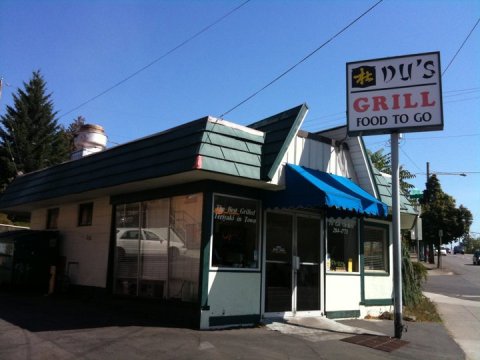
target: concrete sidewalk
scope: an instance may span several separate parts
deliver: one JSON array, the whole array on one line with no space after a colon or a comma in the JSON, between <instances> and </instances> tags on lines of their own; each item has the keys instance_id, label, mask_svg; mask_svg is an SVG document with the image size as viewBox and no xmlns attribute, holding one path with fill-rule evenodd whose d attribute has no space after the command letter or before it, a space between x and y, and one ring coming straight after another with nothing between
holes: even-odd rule
<instances>
[{"instance_id":1,"label":"concrete sidewalk","mask_svg":"<svg viewBox=\"0 0 480 360\"><path fill-rule=\"evenodd\" d=\"M167 325L158 320L147 322L143 319L137 319L123 310L119 311L105 305L71 299L64 299L0 294L0 359L216 359L367 359L371 360L390 359L465 359L462 350L451 338L443 325L434 323L407 323L408 329L402 339L410 342L391 353L341 341L357 333L374 333L392 336L394 332L393 322L386 320L355 320L337 321L306 318L300 321L292 320L289 324L279 323L274 330L266 326L240 329L208 331L201 331ZM282 331L281 327L291 327L288 332Z\"/></svg>"},{"instance_id":2,"label":"concrete sidewalk","mask_svg":"<svg viewBox=\"0 0 480 360\"><path fill-rule=\"evenodd\" d=\"M435 303L438 312L446 328L451 336L462 349L466 355L466 359L471 360L480 360L480 302L428 292L424 292L424 295L428 297L431 301ZM431 264L421 262L428 270L428 276L432 276L455 275L452 271L446 267L438 268L436 264Z\"/></svg>"}]
</instances>

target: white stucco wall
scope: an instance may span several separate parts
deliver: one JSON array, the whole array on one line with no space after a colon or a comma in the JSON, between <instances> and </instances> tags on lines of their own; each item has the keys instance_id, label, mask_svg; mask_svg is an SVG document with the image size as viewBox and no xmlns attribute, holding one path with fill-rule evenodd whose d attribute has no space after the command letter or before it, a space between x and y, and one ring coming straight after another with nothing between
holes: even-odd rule
<instances>
[{"instance_id":1,"label":"white stucco wall","mask_svg":"<svg viewBox=\"0 0 480 360\"><path fill-rule=\"evenodd\" d=\"M361 299L361 282L360 275L332 275L326 274L326 301L325 310L326 312L333 311L341 311L358 310Z\"/></svg>"},{"instance_id":2,"label":"white stucco wall","mask_svg":"<svg viewBox=\"0 0 480 360\"><path fill-rule=\"evenodd\" d=\"M208 303L210 310L202 312L201 328L208 328L208 321L209 317L248 315L260 314L261 280L261 274L256 272L218 272L212 271L209 274L208 289Z\"/></svg>"},{"instance_id":3,"label":"white stucco wall","mask_svg":"<svg viewBox=\"0 0 480 360\"><path fill-rule=\"evenodd\" d=\"M365 300L376 299L387 299L392 298L393 286L393 282L392 275L387 276L365 276Z\"/></svg>"},{"instance_id":4,"label":"white stucco wall","mask_svg":"<svg viewBox=\"0 0 480 360\"><path fill-rule=\"evenodd\" d=\"M78 209L79 203L72 203L48 207L51 208L59 207L58 230L61 236L60 247L60 254L66 257L66 264L70 264L70 280L72 284L88 286L106 287L108 259L108 250L110 238L111 208L108 197L86 201L80 203L94 202L92 226L77 226L78 218ZM38 230L42 230L46 228L47 216L47 208L32 211L31 222L31 229Z\"/></svg>"},{"instance_id":5,"label":"white stucco wall","mask_svg":"<svg viewBox=\"0 0 480 360\"><path fill-rule=\"evenodd\" d=\"M331 144L327 144L320 141L299 136L296 136L291 143L281 162L283 164L287 163L304 166L309 168L349 178L353 181L357 183L357 178L353 162L348 149L341 147L336 147ZM284 184L284 166L279 166L271 182L275 184Z\"/></svg>"}]
</instances>

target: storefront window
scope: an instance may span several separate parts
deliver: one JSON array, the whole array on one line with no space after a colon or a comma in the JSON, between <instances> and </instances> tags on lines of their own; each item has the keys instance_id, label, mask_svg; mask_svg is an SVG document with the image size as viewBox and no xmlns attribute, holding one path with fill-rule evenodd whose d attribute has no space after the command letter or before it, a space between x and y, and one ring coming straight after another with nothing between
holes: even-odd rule
<instances>
[{"instance_id":1,"label":"storefront window","mask_svg":"<svg viewBox=\"0 0 480 360\"><path fill-rule=\"evenodd\" d=\"M214 195L213 223L212 267L218 267L241 268L258 268L258 247L259 205L258 201L254 200L218 195Z\"/></svg>"},{"instance_id":2,"label":"storefront window","mask_svg":"<svg viewBox=\"0 0 480 360\"><path fill-rule=\"evenodd\" d=\"M359 270L358 260L359 256L358 247L358 230L357 219L347 218L327 218L327 271L346 272L358 272Z\"/></svg>"},{"instance_id":3,"label":"storefront window","mask_svg":"<svg viewBox=\"0 0 480 360\"><path fill-rule=\"evenodd\" d=\"M47 214L47 220L46 229L58 229L58 228L59 208L51 208L53 209L48 209Z\"/></svg>"},{"instance_id":4,"label":"storefront window","mask_svg":"<svg viewBox=\"0 0 480 360\"><path fill-rule=\"evenodd\" d=\"M116 249L115 272L115 293L125 295L156 298L177 299L191 302L196 301L198 293L198 285L203 194L192 194L188 195L120 205L116 205Z\"/></svg>"},{"instance_id":5,"label":"storefront window","mask_svg":"<svg viewBox=\"0 0 480 360\"><path fill-rule=\"evenodd\" d=\"M388 229L386 226L369 224L364 226L364 267L365 271L388 271Z\"/></svg>"}]
</instances>

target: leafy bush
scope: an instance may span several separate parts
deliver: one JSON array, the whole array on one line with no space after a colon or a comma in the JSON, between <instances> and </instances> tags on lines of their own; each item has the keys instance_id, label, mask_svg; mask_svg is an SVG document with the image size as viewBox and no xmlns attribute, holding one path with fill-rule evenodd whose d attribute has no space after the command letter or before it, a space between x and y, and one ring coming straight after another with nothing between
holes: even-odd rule
<instances>
[{"instance_id":1,"label":"leafy bush","mask_svg":"<svg viewBox=\"0 0 480 360\"><path fill-rule=\"evenodd\" d=\"M404 306L413 306L418 304L423 300L422 285L427 278L427 269L419 262L412 262L408 251L408 247L402 244L402 298Z\"/></svg>"}]
</instances>

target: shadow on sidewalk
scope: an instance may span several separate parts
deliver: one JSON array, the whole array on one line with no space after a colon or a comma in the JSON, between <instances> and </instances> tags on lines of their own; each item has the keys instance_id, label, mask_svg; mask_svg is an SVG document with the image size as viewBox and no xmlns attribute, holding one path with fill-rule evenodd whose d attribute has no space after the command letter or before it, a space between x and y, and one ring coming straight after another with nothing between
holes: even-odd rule
<instances>
[{"instance_id":1,"label":"shadow on sidewalk","mask_svg":"<svg viewBox=\"0 0 480 360\"><path fill-rule=\"evenodd\" d=\"M102 299L81 299L70 296L44 296L40 295L6 292L0 292L0 318L12 324L32 332L79 329L118 326L155 326L188 328L193 329L198 328L198 316L193 304L167 304L157 301L138 300L110 298Z\"/></svg>"}]
</instances>

